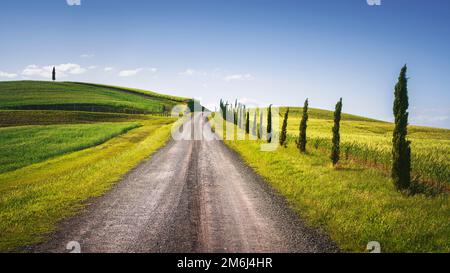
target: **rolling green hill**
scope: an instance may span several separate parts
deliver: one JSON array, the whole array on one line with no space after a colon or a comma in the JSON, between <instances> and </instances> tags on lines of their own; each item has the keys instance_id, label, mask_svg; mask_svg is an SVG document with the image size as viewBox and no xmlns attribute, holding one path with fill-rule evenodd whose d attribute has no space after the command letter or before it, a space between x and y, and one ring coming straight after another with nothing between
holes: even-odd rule
<instances>
[{"instance_id":1,"label":"rolling green hill","mask_svg":"<svg viewBox=\"0 0 450 273\"><path fill-rule=\"evenodd\" d=\"M313 108L309 108L308 111L309 118L315 119L332 120L333 120L333 111L326 110ZM360 116L344 113L342 115L342 120L353 121L360 121L379 122L383 122L378 120ZM301 117L303 109L302 107L289 107L290 111L290 116L294 116ZM284 114L286 110L287 107L280 107L280 115Z\"/></svg>"},{"instance_id":2,"label":"rolling green hill","mask_svg":"<svg viewBox=\"0 0 450 273\"><path fill-rule=\"evenodd\" d=\"M188 101L190 99L165 95L149 91L95 84L67 82L23 81L11 81L9 82L0 82L0 109L7 110L61 110L78 111L101 112L114 112L136 114L155 113L168 112L174 105Z\"/></svg>"}]
</instances>

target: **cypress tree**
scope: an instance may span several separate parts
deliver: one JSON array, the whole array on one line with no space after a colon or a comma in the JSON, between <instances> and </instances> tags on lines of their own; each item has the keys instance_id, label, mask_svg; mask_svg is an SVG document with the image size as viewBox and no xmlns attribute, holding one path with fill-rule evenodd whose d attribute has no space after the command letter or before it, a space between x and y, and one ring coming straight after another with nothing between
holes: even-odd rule
<instances>
[{"instance_id":1,"label":"cypress tree","mask_svg":"<svg viewBox=\"0 0 450 273\"><path fill-rule=\"evenodd\" d=\"M245 105L243 105L241 106L240 119L241 119L240 123L240 127L241 129L245 129L246 113Z\"/></svg>"},{"instance_id":2,"label":"cypress tree","mask_svg":"<svg viewBox=\"0 0 450 273\"><path fill-rule=\"evenodd\" d=\"M55 81L56 79L56 71L55 67L53 67L52 74L52 80Z\"/></svg>"},{"instance_id":3,"label":"cypress tree","mask_svg":"<svg viewBox=\"0 0 450 273\"><path fill-rule=\"evenodd\" d=\"M406 138L407 134L408 114L407 110L409 106L407 90L407 78L406 76L407 68L406 64L401 70L398 80L398 82L395 87L395 98L393 107L393 111L395 118L395 126L393 134L393 146L392 153L393 159L391 176L395 185L398 190L402 190L406 189L410 186L411 180L410 171L411 173L411 153L410 142Z\"/></svg>"},{"instance_id":4,"label":"cypress tree","mask_svg":"<svg viewBox=\"0 0 450 273\"><path fill-rule=\"evenodd\" d=\"M229 103L227 101L223 106L223 120L225 121L229 121L229 111L228 107Z\"/></svg>"},{"instance_id":5,"label":"cypress tree","mask_svg":"<svg viewBox=\"0 0 450 273\"><path fill-rule=\"evenodd\" d=\"M249 116L248 119L245 116L249 114L247 109L245 104L244 106L243 104L243 117L244 119L247 119L246 122L242 125L245 127L247 123L247 121L249 121ZM249 129L247 133L248 135L249 131Z\"/></svg>"},{"instance_id":6,"label":"cypress tree","mask_svg":"<svg viewBox=\"0 0 450 273\"><path fill-rule=\"evenodd\" d=\"M238 127L242 129L242 110L240 102L238 105L237 112L238 118L237 123Z\"/></svg>"},{"instance_id":7,"label":"cypress tree","mask_svg":"<svg viewBox=\"0 0 450 273\"><path fill-rule=\"evenodd\" d=\"M194 113L195 109L195 101L194 99L190 99L188 103L188 107L189 107L191 113Z\"/></svg>"},{"instance_id":8,"label":"cypress tree","mask_svg":"<svg viewBox=\"0 0 450 273\"><path fill-rule=\"evenodd\" d=\"M247 111L246 115L245 130L246 134L249 134L250 132L250 123L249 112Z\"/></svg>"},{"instance_id":9,"label":"cypress tree","mask_svg":"<svg viewBox=\"0 0 450 273\"><path fill-rule=\"evenodd\" d=\"M287 125L289 112L289 108L287 108L287 110L284 116L282 127L282 131L281 132L279 141L280 145L286 147L287 145L286 141L287 135Z\"/></svg>"},{"instance_id":10,"label":"cypress tree","mask_svg":"<svg viewBox=\"0 0 450 273\"><path fill-rule=\"evenodd\" d=\"M223 120L227 120L227 116L228 108L227 110L228 106L228 103L225 104L222 100L221 110L222 108L222 116Z\"/></svg>"},{"instance_id":11,"label":"cypress tree","mask_svg":"<svg viewBox=\"0 0 450 273\"><path fill-rule=\"evenodd\" d=\"M252 135L255 136L257 135L257 117L256 108L255 110L253 124L252 131Z\"/></svg>"},{"instance_id":12,"label":"cypress tree","mask_svg":"<svg viewBox=\"0 0 450 273\"><path fill-rule=\"evenodd\" d=\"M307 136L306 132L307 128L308 114L308 108L309 104L308 99L306 99L304 104L302 117L299 128L299 138L297 143L297 147L300 151L301 152L306 152Z\"/></svg>"},{"instance_id":13,"label":"cypress tree","mask_svg":"<svg viewBox=\"0 0 450 273\"><path fill-rule=\"evenodd\" d=\"M270 143L271 143L272 139L272 118L271 109L272 105L269 105L268 111L267 122L267 142Z\"/></svg>"},{"instance_id":14,"label":"cypress tree","mask_svg":"<svg viewBox=\"0 0 450 273\"><path fill-rule=\"evenodd\" d=\"M260 109L260 120L258 134L258 139L262 139L263 135L263 111L264 110Z\"/></svg>"},{"instance_id":15,"label":"cypress tree","mask_svg":"<svg viewBox=\"0 0 450 273\"><path fill-rule=\"evenodd\" d=\"M340 125L342 106L342 97L339 102L336 105L334 115L334 125L332 130L333 134L332 144L331 159L334 167L337 164L340 158Z\"/></svg>"}]
</instances>

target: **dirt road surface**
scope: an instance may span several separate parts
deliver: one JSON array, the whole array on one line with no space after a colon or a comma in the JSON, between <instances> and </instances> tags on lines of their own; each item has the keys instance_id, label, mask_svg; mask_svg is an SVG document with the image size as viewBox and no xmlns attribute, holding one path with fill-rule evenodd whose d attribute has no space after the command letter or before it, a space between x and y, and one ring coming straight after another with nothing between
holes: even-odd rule
<instances>
[{"instance_id":1,"label":"dirt road surface","mask_svg":"<svg viewBox=\"0 0 450 273\"><path fill-rule=\"evenodd\" d=\"M308 228L298 216L271 187L241 161L240 157L218 140L211 141L203 140L172 140L149 159L143 162L129 173L108 192L104 196L92 199L86 209L76 216L61 222L56 233L52 235L48 242L29 248L33 252L68 252L66 246L71 241L79 242L82 252L155 252L159 253L176 252L333 252L338 250L327 237L312 229ZM202 130L207 139L215 138L202 114L198 114L184 124L183 136L186 137L193 132L201 139Z\"/></svg>"}]
</instances>

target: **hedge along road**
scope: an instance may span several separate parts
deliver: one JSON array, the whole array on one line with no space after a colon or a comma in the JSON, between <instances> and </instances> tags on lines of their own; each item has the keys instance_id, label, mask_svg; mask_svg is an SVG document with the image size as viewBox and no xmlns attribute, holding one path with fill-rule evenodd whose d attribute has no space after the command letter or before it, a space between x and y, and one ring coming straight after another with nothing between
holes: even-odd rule
<instances>
[{"instance_id":1,"label":"hedge along road","mask_svg":"<svg viewBox=\"0 0 450 273\"><path fill-rule=\"evenodd\" d=\"M272 252L335 252L338 248L327 237L312 229L308 228L286 202L264 181L242 162L240 158L212 133L202 113L195 115L184 124L182 133L185 137L192 133L201 135L201 128L207 128L202 132L206 137L200 140L172 140L164 147L129 173L107 193L101 197L93 199L84 211L76 216L61 222L56 232L52 234L47 242L27 249L33 252L67 252L67 244L72 241L78 242L82 252Z\"/></svg>"}]
</instances>

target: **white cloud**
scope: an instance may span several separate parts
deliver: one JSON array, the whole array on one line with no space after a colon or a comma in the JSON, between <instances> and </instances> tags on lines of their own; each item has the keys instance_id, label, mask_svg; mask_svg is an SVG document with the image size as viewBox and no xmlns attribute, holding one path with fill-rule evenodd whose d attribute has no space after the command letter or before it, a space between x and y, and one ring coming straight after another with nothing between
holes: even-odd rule
<instances>
[{"instance_id":1,"label":"white cloud","mask_svg":"<svg viewBox=\"0 0 450 273\"><path fill-rule=\"evenodd\" d=\"M248 106L255 107L259 107L264 106L269 104L258 99L248 98L245 97L240 99L237 101Z\"/></svg>"},{"instance_id":2,"label":"white cloud","mask_svg":"<svg viewBox=\"0 0 450 273\"><path fill-rule=\"evenodd\" d=\"M65 77L69 75L79 75L84 73L88 70L80 66L81 65L70 63L66 63L68 64L64 64L45 66L41 67L36 65L29 65L22 71L22 75L30 77L31 76L37 76L45 78L51 78L53 67L56 69L57 77Z\"/></svg>"},{"instance_id":3,"label":"white cloud","mask_svg":"<svg viewBox=\"0 0 450 273\"><path fill-rule=\"evenodd\" d=\"M450 108L444 108L446 107L438 108L419 108L413 107L410 114L410 120L412 124L421 124L431 126L443 126L448 127L450 120Z\"/></svg>"},{"instance_id":4,"label":"white cloud","mask_svg":"<svg viewBox=\"0 0 450 273\"><path fill-rule=\"evenodd\" d=\"M143 70L142 68L136 68L138 69L130 70L124 70L119 72L119 76L122 77L128 77L137 75L137 74Z\"/></svg>"},{"instance_id":5,"label":"white cloud","mask_svg":"<svg viewBox=\"0 0 450 273\"><path fill-rule=\"evenodd\" d=\"M114 68L112 67L105 67L104 70L106 72L110 72L114 70Z\"/></svg>"},{"instance_id":6,"label":"white cloud","mask_svg":"<svg viewBox=\"0 0 450 273\"><path fill-rule=\"evenodd\" d=\"M190 76L194 75L195 71L196 70L191 69L187 69L184 71L179 73L179 75L186 76Z\"/></svg>"},{"instance_id":7,"label":"white cloud","mask_svg":"<svg viewBox=\"0 0 450 273\"><path fill-rule=\"evenodd\" d=\"M70 6L80 6L81 4L81 0L66 0L67 4Z\"/></svg>"},{"instance_id":8,"label":"white cloud","mask_svg":"<svg viewBox=\"0 0 450 273\"><path fill-rule=\"evenodd\" d=\"M255 78L250 74L232 74L234 75L229 75L224 78L227 81L237 81L248 80L252 80Z\"/></svg>"},{"instance_id":9,"label":"white cloud","mask_svg":"<svg viewBox=\"0 0 450 273\"><path fill-rule=\"evenodd\" d=\"M157 69L155 68L135 68L137 69L126 70L120 71L118 75L121 77L129 77L134 76L140 73L141 72L147 71L152 73L156 73L157 71Z\"/></svg>"},{"instance_id":10,"label":"white cloud","mask_svg":"<svg viewBox=\"0 0 450 273\"><path fill-rule=\"evenodd\" d=\"M179 73L178 74L178 75L183 76L201 76L218 79L223 79L227 81L249 80L253 80L254 79L253 75L248 73L244 74L232 74L231 72L227 72L219 68L215 68L215 69L210 71L200 70L189 68Z\"/></svg>"},{"instance_id":11,"label":"white cloud","mask_svg":"<svg viewBox=\"0 0 450 273\"><path fill-rule=\"evenodd\" d=\"M207 76L208 74L207 72L203 71L196 70L194 69L189 68L184 71L179 73L177 73L181 76Z\"/></svg>"},{"instance_id":12,"label":"white cloud","mask_svg":"<svg viewBox=\"0 0 450 273\"><path fill-rule=\"evenodd\" d=\"M85 73L88 70L84 68L77 64L69 63L66 64L55 65L54 67L56 68L56 72L61 74L69 74L76 75ZM45 68L44 66L44 70L52 70L53 66L46 66Z\"/></svg>"},{"instance_id":13,"label":"white cloud","mask_svg":"<svg viewBox=\"0 0 450 273\"><path fill-rule=\"evenodd\" d=\"M450 120L450 116L434 116L420 115L422 116L418 116L411 118L412 122L427 123L441 122Z\"/></svg>"},{"instance_id":14,"label":"white cloud","mask_svg":"<svg viewBox=\"0 0 450 273\"><path fill-rule=\"evenodd\" d=\"M51 76L51 71L46 71L42 68L36 65L29 65L22 71L22 75L25 76L37 76L46 77L46 78Z\"/></svg>"},{"instance_id":15,"label":"white cloud","mask_svg":"<svg viewBox=\"0 0 450 273\"><path fill-rule=\"evenodd\" d=\"M87 59L94 58L96 56L93 54L83 54L79 56L82 57L80 58Z\"/></svg>"},{"instance_id":16,"label":"white cloud","mask_svg":"<svg viewBox=\"0 0 450 273\"><path fill-rule=\"evenodd\" d=\"M9 79L17 77L18 75L13 73L9 73L1 71L0 72L0 78L7 78Z\"/></svg>"}]
</instances>

